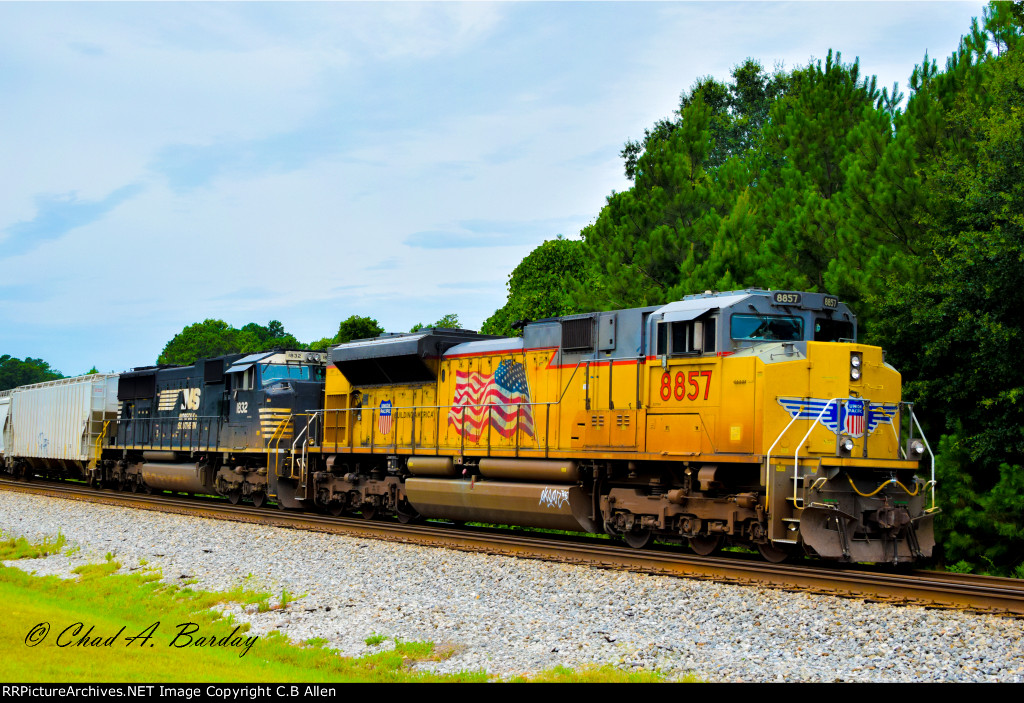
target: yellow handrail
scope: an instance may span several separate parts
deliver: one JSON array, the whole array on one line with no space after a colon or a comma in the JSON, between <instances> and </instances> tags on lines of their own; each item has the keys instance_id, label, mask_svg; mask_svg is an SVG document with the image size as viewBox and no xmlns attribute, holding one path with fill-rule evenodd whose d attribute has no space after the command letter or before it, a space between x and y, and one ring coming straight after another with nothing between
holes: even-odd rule
<instances>
[{"instance_id":1,"label":"yellow handrail","mask_svg":"<svg viewBox=\"0 0 1024 703\"><path fill-rule=\"evenodd\" d=\"M101 432L98 434L94 443L95 447L94 453L89 462L88 469L95 469L102 452L102 442L107 432L108 427L111 421L105 421Z\"/></svg>"}]
</instances>

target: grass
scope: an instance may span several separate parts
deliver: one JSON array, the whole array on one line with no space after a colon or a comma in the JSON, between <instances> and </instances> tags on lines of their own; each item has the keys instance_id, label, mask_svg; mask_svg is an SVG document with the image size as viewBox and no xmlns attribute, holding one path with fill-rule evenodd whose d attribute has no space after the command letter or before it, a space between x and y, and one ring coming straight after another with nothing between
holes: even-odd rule
<instances>
[{"instance_id":1,"label":"grass","mask_svg":"<svg viewBox=\"0 0 1024 703\"><path fill-rule=\"evenodd\" d=\"M450 645L437 648L430 642L405 642L396 638L394 648L356 658L341 656L320 637L296 645L277 632L258 636L250 634L249 623L237 623L211 608L230 602L269 607L270 594L246 587L250 580L222 594L162 583L159 572L148 568L124 575L112 552L102 562L74 568L78 579L34 576L14 567L0 566L0 602L6 603L6 617L0 620L0 680L24 682L263 682L301 681L315 683L374 682L486 682L490 678L482 671L440 675L412 670L416 662L443 661L459 651ZM560 682L645 682L662 680L658 673L626 672L607 666L575 670L559 667L529 679L519 677L513 681ZM67 540L59 536L35 545L20 537L0 541L0 559L34 558L59 552ZM373 632L365 641L370 647L381 643L388 637ZM280 602L285 605L296 597L283 589Z\"/></svg>"},{"instance_id":2,"label":"grass","mask_svg":"<svg viewBox=\"0 0 1024 703\"><path fill-rule=\"evenodd\" d=\"M30 544L25 537L12 538L0 540L0 560L33 559L59 553L66 544L66 539L59 532L57 538L52 541L48 538L40 544Z\"/></svg>"},{"instance_id":3,"label":"grass","mask_svg":"<svg viewBox=\"0 0 1024 703\"><path fill-rule=\"evenodd\" d=\"M486 681L486 675L479 672L442 676L412 671L411 663L439 659L432 643L396 643L394 650L358 658L341 657L321 639L295 645L278 633L258 637L249 633L249 624L238 624L210 609L226 602L265 603L270 595L240 586L226 593L210 593L162 583L158 572L150 570L128 574L117 573L121 566L112 556L107 560L75 569L78 579L33 576L13 567L0 567L0 598L7 606L7 617L0 621L0 643L6 655L0 659L0 680L33 682L68 681L168 682L275 681L344 682ZM0 544L2 559L29 558L56 551L56 541L33 546L23 539L11 539Z\"/></svg>"}]
</instances>

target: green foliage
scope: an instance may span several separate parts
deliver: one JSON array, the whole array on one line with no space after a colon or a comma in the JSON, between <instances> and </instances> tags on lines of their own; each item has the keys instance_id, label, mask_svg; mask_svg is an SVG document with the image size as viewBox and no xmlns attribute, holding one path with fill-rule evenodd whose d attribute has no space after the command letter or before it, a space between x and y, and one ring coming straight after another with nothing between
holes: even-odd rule
<instances>
[{"instance_id":1,"label":"green foliage","mask_svg":"<svg viewBox=\"0 0 1024 703\"><path fill-rule=\"evenodd\" d=\"M238 330L222 320L208 319L203 322L189 325L168 342L157 360L157 364L172 364L189 365L199 358L209 358L234 353L252 353L277 349L305 349L304 345L292 335L286 332L279 321L273 320L265 327L256 323L249 323Z\"/></svg>"},{"instance_id":2,"label":"green foliage","mask_svg":"<svg viewBox=\"0 0 1024 703\"><path fill-rule=\"evenodd\" d=\"M529 254L511 273L508 280L508 299L505 305L483 323L481 333L510 336L520 336L522 331L512 326L519 321L530 321L579 312L571 300L570 291L573 286L586 286L587 270L582 241L558 238L543 243Z\"/></svg>"},{"instance_id":3,"label":"green foliage","mask_svg":"<svg viewBox=\"0 0 1024 703\"><path fill-rule=\"evenodd\" d=\"M332 343L338 344L358 339L365 339L378 337L385 331L376 320L368 317L362 317L353 315L340 323L338 332Z\"/></svg>"},{"instance_id":4,"label":"green foliage","mask_svg":"<svg viewBox=\"0 0 1024 703\"><path fill-rule=\"evenodd\" d=\"M722 207L717 198L714 179L705 166L713 145L710 133L711 111L699 95L681 111L680 123L666 138L649 141L646 149L637 162L635 186L628 191L613 194L595 222L582 231L589 276L586 285L576 285L572 291L573 304L581 309L626 308L666 302L680 279L680 263L690 256L704 258L707 253L707 243L720 223Z\"/></svg>"},{"instance_id":5,"label":"green foliage","mask_svg":"<svg viewBox=\"0 0 1024 703\"><path fill-rule=\"evenodd\" d=\"M59 553L66 544L66 538L59 532L56 539L45 538L42 543L32 544L24 537L12 538L0 541L0 561L24 559L34 559Z\"/></svg>"},{"instance_id":6,"label":"green foliage","mask_svg":"<svg viewBox=\"0 0 1024 703\"><path fill-rule=\"evenodd\" d=\"M717 168L733 156L743 158L757 153L761 142L761 131L768 119L770 108L777 99L784 95L790 83L790 76L779 69L769 75L758 61L748 57L743 63L733 68L731 83L722 83L709 76L700 77L689 90L681 95L679 111L673 119L659 121L653 128L646 130L643 141L628 141L621 152L627 177L634 180L638 171L640 157L657 143L665 141L682 125L682 111L699 99L710 109L709 133L715 143L707 159L708 167Z\"/></svg>"},{"instance_id":7,"label":"green foliage","mask_svg":"<svg viewBox=\"0 0 1024 703\"><path fill-rule=\"evenodd\" d=\"M238 337L239 351L243 353L254 353L274 349L302 349L306 347L292 335L286 333L281 322L272 319L266 327L253 323L248 323L238 331Z\"/></svg>"},{"instance_id":8,"label":"green foliage","mask_svg":"<svg viewBox=\"0 0 1024 703\"><path fill-rule=\"evenodd\" d=\"M460 329L461 324L456 313L450 313L445 315L439 320L433 323L425 325L421 323L414 324L410 331L412 333L417 332L423 329L437 328Z\"/></svg>"},{"instance_id":9,"label":"green foliage","mask_svg":"<svg viewBox=\"0 0 1024 703\"><path fill-rule=\"evenodd\" d=\"M49 364L41 359L26 357L24 361L6 354L0 356L0 390L7 390L20 386L64 378L60 372L50 368Z\"/></svg>"},{"instance_id":10,"label":"green foliage","mask_svg":"<svg viewBox=\"0 0 1024 703\"><path fill-rule=\"evenodd\" d=\"M201 323L196 323L187 326L167 343L157 360L157 364L172 364L187 365L192 363L198 358L208 358L241 351L237 331L223 320L207 319Z\"/></svg>"}]
</instances>

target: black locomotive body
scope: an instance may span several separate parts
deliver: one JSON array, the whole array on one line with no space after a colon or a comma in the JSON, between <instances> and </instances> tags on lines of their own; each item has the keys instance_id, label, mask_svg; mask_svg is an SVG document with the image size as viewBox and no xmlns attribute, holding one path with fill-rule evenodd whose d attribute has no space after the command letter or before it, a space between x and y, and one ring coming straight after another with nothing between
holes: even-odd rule
<instances>
[{"instance_id":1,"label":"black locomotive body","mask_svg":"<svg viewBox=\"0 0 1024 703\"><path fill-rule=\"evenodd\" d=\"M275 351L247 355L237 354L196 361L193 365L137 368L120 376L118 387L119 416L103 452L96 479L132 490L161 490L224 495L237 504L243 497L261 506L275 490L276 473L267 472L279 454L292 454L295 441L304 441L305 415L322 405L326 356L323 352Z\"/></svg>"}]
</instances>

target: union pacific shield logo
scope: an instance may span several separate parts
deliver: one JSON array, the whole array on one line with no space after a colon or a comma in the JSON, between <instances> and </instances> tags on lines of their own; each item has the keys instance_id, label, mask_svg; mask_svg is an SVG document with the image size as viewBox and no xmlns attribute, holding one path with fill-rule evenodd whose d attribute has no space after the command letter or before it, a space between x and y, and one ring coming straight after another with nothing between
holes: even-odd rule
<instances>
[{"instance_id":1,"label":"union pacific shield logo","mask_svg":"<svg viewBox=\"0 0 1024 703\"><path fill-rule=\"evenodd\" d=\"M855 438L863 436L865 427L865 405L862 400L850 399L844 404L840 405L841 425L845 433Z\"/></svg>"},{"instance_id":2,"label":"union pacific shield logo","mask_svg":"<svg viewBox=\"0 0 1024 703\"><path fill-rule=\"evenodd\" d=\"M381 434L387 434L390 432L392 424L392 400L381 401L378 423L378 427Z\"/></svg>"},{"instance_id":3,"label":"union pacific shield logo","mask_svg":"<svg viewBox=\"0 0 1024 703\"><path fill-rule=\"evenodd\" d=\"M838 399L830 403L828 399L781 397L777 401L793 418L814 420L820 416L820 422L833 433L841 432L856 438L873 433L878 426L884 424L891 425L899 406L892 403L872 403L861 399L849 398L841 405Z\"/></svg>"}]
</instances>

